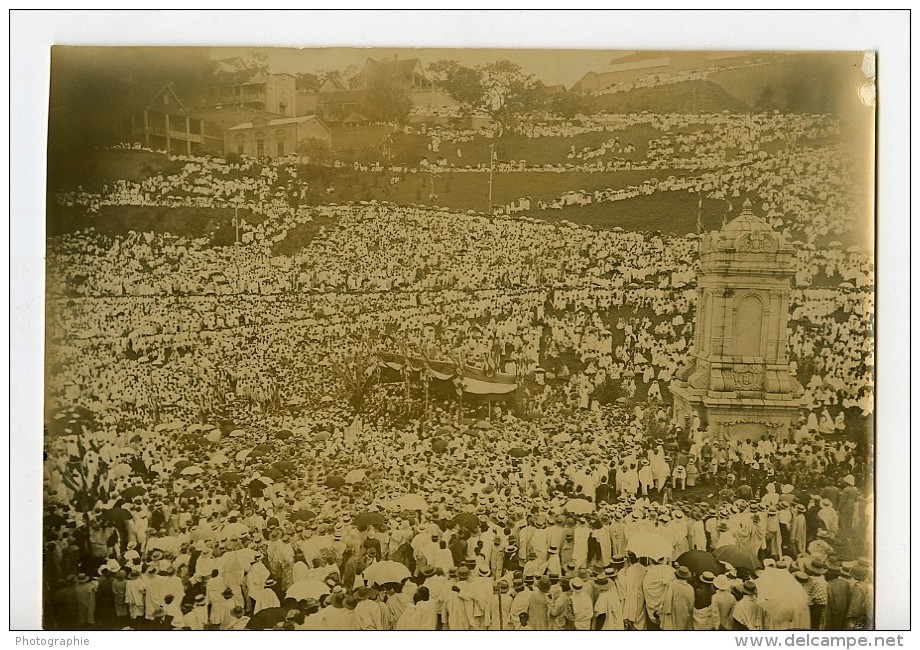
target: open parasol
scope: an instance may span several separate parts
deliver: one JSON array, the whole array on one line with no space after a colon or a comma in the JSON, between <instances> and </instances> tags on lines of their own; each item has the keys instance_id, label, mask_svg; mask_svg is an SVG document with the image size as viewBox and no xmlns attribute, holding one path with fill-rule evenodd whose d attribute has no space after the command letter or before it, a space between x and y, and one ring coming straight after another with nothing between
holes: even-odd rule
<instances>
[{"instance_id":1,"label":"open parasol","mask_svg":"<svg viewBox=\"0 0 920 650\"><path fill-rule=\"evenodd\" d=\"M716 575L720 574L724 572L724 567L711 553L700 550L689 550L680 555L675 562L689 569L693 574L697 576L706 571L709 571Z\"/></svg>"},{"instance_id":2,"label":"open parasol","mask_svg":"<svg viewBox=\"0 0 920 650\"><path fill-rule=\"evenodd\" d=\"M353 525L364 527L384 525L386 523L384 517L378 513L362 512L355 516L353 520Z\"/></svg>"},{"instance_id":3,"label":"open parasol","mask_svg":"<svg viewBox=\"0 0 920 650\"><path fill-rule=\"evenodd\" d=\"M350 484L354 484L358 483L362 481L366 478L366 472L362 469L356 469L347 473L344 478L345 482Z\"/></svg>"},{"instance_id":4,"label":"open parasol","mask_svg":"<svg viewBox=\"0 0 920 650\"><path fill-rule=\"evenodd\" d=\"M416 494L408 494L400 497L396 500L394 505L398 508L405 510L427 510L428 504L423 496Z\"/></svg>"},{"instance_id":5,"label":"open parasol","mask_svg":"<svg viewBox=\"0 0 920 650\"><path fill-rule=\"evenodd\" d=\"M137 485L126 488L121 494L122 498L131 500L137 496L145 495L147 491L145 487Z\"/></svg>"},{"instance_id":6,"label":"open parasol","mask_svg":"<svg viewBox=\"0 0 920 650\"><path fill-rule=\"evenodd\" d=\"M316 514L312 511L308 510L300 510L291 514L289 518L291 522L302 521L306 522L311 520L315 518Z\"/></svg>"},{"instance_id":7,"label":"open parasol","mask_svg":"<svg viewBox=\"0 0 920 650\"><path fill-rule=\"evenodd\" d=\"M366 582L371 585L381 585L389 583L399 583L412 576L410 572L406 566L398 562L385 560L380 562L375 563L368 567L362 574Z\"/></svg>"},{"instance_id":8,"label":"open parasol","mask_svg":"<svg viewBox=\"0 0 920 650\"><path fill-rule=\"evenodd\" d=\"M587 514L595 511L595 507L593 503L583 499L571 499L564 505L564 510L569 513L576 514Z\"/></svg>"},{"instance_id":9,"label":"open parasol","mask_svg":"<svg viewBox=\"0 0 920 650\"><path fill-rule=\"evenodd\" d=\"M727 563L736 568L744 568L752 571L762 566L760 560L749 550L741 546L735 545L727 545L717 549L712 553L718 561Z\"/></svg>"},{"instance_id":10,"label":"open parasol","mask_svg":"<svg viewBox=\"0 0 920 650\"><path fill-rule=\"evenodd\" d=\"M343 487L346 483L345 479L341 476L337 475L331 475L326 478L325 483L326 486L331 488L338 489Z\"/></svg>"},{"instance_id":11,"label":"open parasol","mask_svg":"<svg viewBox=\"0 0 920 650\"><path fill-rule=\"evenodd\" d=\"M291 598L298 601L310 599L317 599L329 593L329 588L324 582L317 580L305 580L292 584L286 592L286 598Z\"/></svg>"},{"instance_id":12,"label":"open parasol","mask_svg":"<svg viewBox=\"0 0 920 650\"><path fill-rule=\"evenodd\" d=\"M476 531L480 530L480 520L475 514L469 513L461 513L453 516L452 522L460 526Z\"/></svg>"},{"instance_id":13,"label":"open parasol","mask_svg":"<svg viewBox=\"0 0 920 650\"><path fill-rule=\"evenodd\" d=\"M672 544L659 535L651 533L639 533L630 537L627 546L627 550L633 553L638 557L646 557L657 560L671 557L672 551Z\"/></svg>"},{"instance_id":14,"label":"open parasol","mask_svg":"<svg viewBox=\"0 0 920 650\"><path fill-rule=\"evenodd\" d=\"M106 521L115 522L124 521L133 518L133 515L126 509L120 507L116 507L102 512L101 518Z\"/></svg>"}]
</instances>

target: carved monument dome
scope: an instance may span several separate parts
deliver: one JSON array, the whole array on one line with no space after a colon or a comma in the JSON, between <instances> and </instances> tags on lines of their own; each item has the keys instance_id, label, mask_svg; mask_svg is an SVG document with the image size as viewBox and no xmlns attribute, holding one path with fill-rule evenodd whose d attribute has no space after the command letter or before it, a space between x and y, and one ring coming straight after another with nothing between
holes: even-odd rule
<instances>
[{"instance_id":1,"label":"carved monument dome","mask_svg":"<svg viewBox=\"0 0 920 650\"><path fill-rule=\"evenodd\" d=\"M754 214L750 200L746 199L743 205L741 214L723 227L721 231L715 234L710 243L720 250L734 250L741 253L775 253L785 242L780 242L780 236L762 219Z\"/></svg>"}]
</instances>

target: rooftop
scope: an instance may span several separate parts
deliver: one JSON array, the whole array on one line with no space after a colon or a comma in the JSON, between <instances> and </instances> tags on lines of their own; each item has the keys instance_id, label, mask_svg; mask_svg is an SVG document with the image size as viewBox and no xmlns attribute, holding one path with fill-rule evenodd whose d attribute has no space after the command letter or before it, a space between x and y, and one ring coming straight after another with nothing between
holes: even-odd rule
<instances>
[{"instance_id":1,"label":"rooftop","mask_svg":"<svg viewBox=\"0 0 920 650\"><path fill-rule=\"evenodd\" d=\"M259 127L269 127L278 126L296 123L303 123L309 121L315 121L324 126L326 125L318 118L314 115L307 116L283 118L270 120L263 122L259 122ZM253 128L254 124L253 122L246 122L229 128L228 130L241 130Z\"/></svg>"}]
</instances>

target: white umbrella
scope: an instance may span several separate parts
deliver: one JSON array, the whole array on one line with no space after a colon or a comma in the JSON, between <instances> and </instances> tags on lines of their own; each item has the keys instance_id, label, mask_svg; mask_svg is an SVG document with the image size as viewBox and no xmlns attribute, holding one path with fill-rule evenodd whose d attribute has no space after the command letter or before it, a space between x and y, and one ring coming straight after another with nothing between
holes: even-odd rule
<instances>
[{"instance_id":1,"label":"white umbrella","mask_svg":"<svg viewBox=\"0 0 920 650\"><path fill-rule=\"evenodd\" d=\"M296 600L317 599L329 593L329 589L326 584L318 580L306 580L292 584L286 593L286 598L292 598Z\"/></svg>"},{"instance_id":2,"label":"white umbrella","mask_svg":"<svg viewBox=\"0 0 920 650\"><path fill-rule=\"evenodd\" d=\"M352 484L357 483L363 480L366 476L364 469L357 469L351 471L344 477L346 482Z\"/></svg>"},{"instance_id":3,"label":"white umbrella","mask_svg":"<svg viewBox=\"0 0 920 650\"><path fill-rule=\"evenodd\" d=\"M254 449L245 449L238 452L235 456L235 460L242 462L246 459L253 450Z\"/></svg>"},{"instance_id":4,"label":"white umbrella","mask_svg":"<svg viewBox=\"0 0 920 650\"><path fill-rule=\"evenodd\" d=\"M220 532L220 539L228 539L232 537L240 537L248 533L248 529L246 525L239 522L226 524Z\"/></svg>"},{"instance_id":5,"label":"white umbrella","mask_svg":"<svg viewBox=\"0 0 920 650\"><path fill-rule=\"evenodd\" d=\"M193 465L182 469L181 474L186 476L193 475L197 475L203 473L204 471L202 467L195 465Z\"/></svg>"},{"instance_id":6,"label":"white umbrella","mask_svg":"<svg viewBox=\"0 0 920 650\"><path fill-rule=\"evenodd\" d=\"M571 499L566 504L564 509L568 512L574 514L586 514L594 512L595 508L594 504L584 499Z\"/></svg>"},{"instance_id":7,"label":"white umbrella","mask_svg":"<svg viewBox=\"0 0 920 650\"><path fill-rule=\"evenodd\" d=\"M374 564L365 569L362 575L367 583L380 585L393 582L398 583L411 576L411 574L406 566L398 562L385 560Z\"/></svg>"},{"instance_id":8,"label":"white umbrella","mask_svg":"<svg viewBox=\"0 0 920 650\"><path fill-rule=\"evenodd\" d=\"M639 557L648 557L652 559L656 559L669 558L672 553L672 544L659 535L651 533L640 533L631 537L628 542L627 550L634 553Z\"/></svg>"},{"instance_id":9,"label":"white umbrella","mask_svg":"<svg viewBox=\"0 0 920 650\"><path fill-rule=\"evenodd\" d=\"M416 494L407 494L409 495L404 495L395 500L395 507L406 510L427 510L428 504L423 496Z\"/></svg>"}]
</instances>

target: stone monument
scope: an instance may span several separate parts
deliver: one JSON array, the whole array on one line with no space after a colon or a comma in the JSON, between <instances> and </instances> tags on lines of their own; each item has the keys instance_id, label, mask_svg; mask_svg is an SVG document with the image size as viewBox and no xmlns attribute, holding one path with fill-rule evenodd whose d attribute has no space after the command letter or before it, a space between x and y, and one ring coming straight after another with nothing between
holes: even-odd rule
<instances>
[{"instance_id":1,"label":"stone monument","mask_svg":"<svg viewBox=\"0 0 920 650\"><path fill-rule=\"evenodd\" d=\"M678 372L670 386L674 401L675 419L680 423L696 414L714 439L743 438L759 439L763 433L774 439L788 439L799 416L802 386L791 373L787 352L787 325L790 291L795 271L795 250L788 241L752 212L750 200L745 200L741 214L718 231L704 235L700 244L700 263L697 286L698 301L694 336L689 363Z\"/></svg>"}]
</instances>

